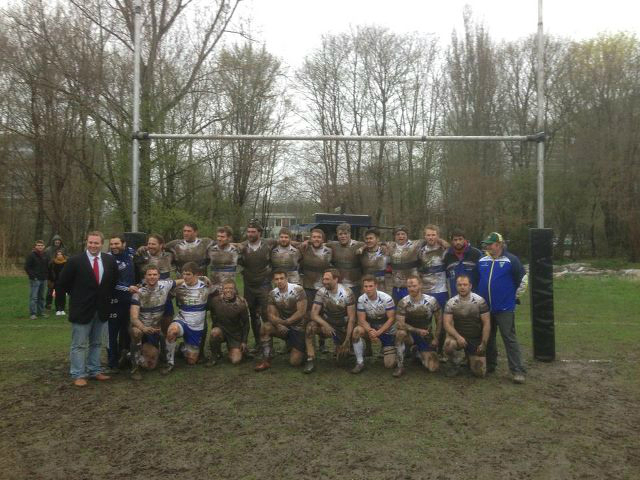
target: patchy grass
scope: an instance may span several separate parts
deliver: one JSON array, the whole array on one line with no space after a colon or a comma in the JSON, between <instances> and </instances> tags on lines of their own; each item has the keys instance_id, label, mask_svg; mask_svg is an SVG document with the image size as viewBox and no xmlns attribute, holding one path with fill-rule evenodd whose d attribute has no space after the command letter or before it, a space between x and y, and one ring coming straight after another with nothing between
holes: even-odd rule
<instances>
[{"instance_id":1,"label":"patchy grass","mask_svg":"<svg viewBox=\"0 0 640 480\"><path fill-rule=\"evenodd\" d=\"M235 367L225 362L213 368L178 366L169 378L150 371L139 384L131 382L124 373L107 384L93 383L83 391L71 387L68 375L69 324L64 317L28 320L28 284L25 278L0 278L0 324L6 339L0 346L0 390L1 468L8 478L79 478L189 476L216 478L463 478L493 478L497 470L506 478L633 478L640 468L637 433L640 422L638 369L640 333L640 282L617 278L564 277L555 283L557 362L542 364L531 359L531 331L527 299L517 312L517 329L529 369L527 384L519 387L510 383L502 354L497 373L482 381L465 375L452 378L426 372L412 364L403 378L394 380L378 358L370 360L364 373L355 377L328 358L320 359L318 371L309 377L287 365L285 355L277 356L272 369L257 375L249 361ZM608 360L604 363L591 363L587 360Z\"/></svg>"}]
</instances>

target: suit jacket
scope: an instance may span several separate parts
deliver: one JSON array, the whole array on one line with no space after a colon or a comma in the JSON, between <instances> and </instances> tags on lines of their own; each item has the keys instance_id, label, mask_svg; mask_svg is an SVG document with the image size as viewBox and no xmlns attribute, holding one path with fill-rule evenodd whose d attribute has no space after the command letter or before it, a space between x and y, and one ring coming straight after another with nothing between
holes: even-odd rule
<instances>
[{"instance_id":1,"label":"suit jacket","mask_svg":"<svg viewBox=\"0 0 640 480\"><path fill-rule=\"evenodd\" d=\"M60 275L59 284L70 296L68 320L73 323L88 324L97 311L101 321L107 321L110 301L113 295L118 275L118 269L114 257L104 253L100 254L104 270L101 283L96 282L92 266L85 250L81 254L71 257L67 262Z\"/></svg>"}]
</instances>

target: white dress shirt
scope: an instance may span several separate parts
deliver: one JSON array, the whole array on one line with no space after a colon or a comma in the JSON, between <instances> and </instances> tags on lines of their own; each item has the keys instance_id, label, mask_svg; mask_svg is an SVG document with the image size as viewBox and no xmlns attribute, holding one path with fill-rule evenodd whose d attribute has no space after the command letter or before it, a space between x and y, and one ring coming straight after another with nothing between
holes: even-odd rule
<instances>
[{"instance_id":1,"label":"white dress shirt","mask_svg":"<svg viewBox=\"0 0 640 480\"><path fill-rule=\"evenodd\" d=\"M102 280L104 271L104 268L100 253L96 256L92 254L87 250L86 249L86 253L89 260L92 271L93 271L94 258L98 258L99 277L99 281L98 283L100 284Z\"/></svg>"}]
</instances>

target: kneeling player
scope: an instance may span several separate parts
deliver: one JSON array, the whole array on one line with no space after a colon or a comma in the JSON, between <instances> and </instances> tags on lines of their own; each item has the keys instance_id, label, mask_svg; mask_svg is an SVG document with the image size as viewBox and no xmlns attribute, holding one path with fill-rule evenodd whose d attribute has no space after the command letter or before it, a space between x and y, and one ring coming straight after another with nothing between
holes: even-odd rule
<instances>
[{"instance_id":1,"label":"kneeling player","mask_svg":"<svg viewBox=\"0 0 640 480\"><path fill-rule=\"evenodd\" d=\"M360 373L364 368L364 347L363 336L373 341L378 340L382 343L382 350L384 357L384 364L386 368L391 368L396 365L395 342L395 305L391 296L377 289L376 277L367 275L362 278L363 294L358 298L357 307L357 313L358 325L354 329L352 337L353 343L353 349L356 356L356 366L352 369L351 373Z\"/></svg>"},{"instance_id":2,"label":"kneeling player","mask_svg":"<svg viewBox=\"0 0 640 480\"><path fill-rule=\"evenodd\" d=\"M130 315L131 357L133 367L131 371L131 378L138 381L142 378L139 368L141 366L147 369L154 369L157 365L161 339L161 323L167 300L172 289L183 282L182 280L174 281L170 279L164 280L159 280L160 274L157 266L148 265L145 270L143 287L135 288L132 297Z\"/></svg>"},{"instance_id":3,"label":"kneeling player","mask_svg":"<svg viewBox=\"0 0 640 480\"><path fill-rule=\"evenodd\" d=\"M184 338L185 346L184 356L188 365L193 365L199 360L200 346L205 332L206 314L208 298L216 288L209 281L207 277L198 277L200 270L196 262L186 262L182 270L182 278L185 282L174 289L174 293L179 311L177 315L169 327L166 338L167 366L161 373L166 374L173 370L176 345L176 340L179 336Z\"/></svg>"},{"instance_id":4,"label":"kneeling player","mask_svg":"<svg viewBox=\"0 0 640 480\"><path fill-rule=\"evenodd\" d=\"M304 318L306 313L307 303L305 291L301 286L288 282L288 276L286 270L278 269L273 272L273 281L276 286L269 294L267 312L268 320L261 325L260 338L263 354L263 360L255 367L255 371L262 371L271 367L273 336L286 339L287 345L291 350L289 361L292 366L300 366L304 360L305 346L305 325Z\"/></svg>"},{"instance_id":5,"label":"kneeling player","mask_svg":"<svg viewBox=\"0 0 640 480\"><path fill-rule=\"evenodd\" d=\"M478 377L484 377L486 373L486 361L485 352L490 333L490 315L488 305L482 297L472 292L470 277L465 274L460 274L456 280L457 295L450 299L445 306L444 321L444 327L447 333L444 348L446 354L452 361L456 351L464 350L468 360L471 371ZM452 369L458 368L452 363Z\"/></svg>"},{"instance_id":6,"label":"kneeling player","mask_svg":"<svg viewBox=\"0 0 640 480\"><path fill-rule=\"evenodd\" d=\"M420 278L415 275L409 275L406 282L409 294L398 302L396 317L397 324L396 343L397 369L392 373L395 378L402 375L404 371L404 359L405 347L415 345L420 357L423 366L431 372L437 371L439 367L439 362L437 353L438 337L442 324L441 310L437 300L433 297L422 293L422 286ZM436 316L436 325L434 334L431 319Z\"/></svg>"},{"instance_id":7,"label":"kneeling player","mask_svg":"<svg viewBox=\"0 0 640 480\"><path fill-rule=\"evenodd\" d=\"M307 361L303 373L312 373L315 369L315 356L314 337L317 333L321 337L327 338L332 337L336 347L336 355L339 359L349 354L350 342L355 321L355 302L352 291L338 282L339 274L336 269L327 269L324 273L322 279L323 287L318 290L311 312L311 319L306 329L305 339L307 351Z\"/></svg>"},{"instance_id":8,"label":"kneeling player","mask_svg":"<svg viewBox=\"0 0 640 480\"><path fill-rule=\"evenodd\" d=\"M229 359L233 365L240 363L247 352L247 339L249 331L249 313L247 301L238 295L235 281L230 278L222 282L222 294L214 297L208 302L212 320L212 328L210 338L211 360L209 365L215 365L222 356L221 345L224 341L227 345Z\"/></svg>"}]
</instances>

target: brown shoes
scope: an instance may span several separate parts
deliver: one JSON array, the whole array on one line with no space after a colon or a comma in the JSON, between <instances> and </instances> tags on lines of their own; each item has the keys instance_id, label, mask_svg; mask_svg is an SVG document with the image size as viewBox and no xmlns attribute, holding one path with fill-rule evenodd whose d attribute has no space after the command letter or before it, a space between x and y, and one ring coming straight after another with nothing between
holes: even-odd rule
<instances>
[{"instance_id":1,"label":"brown shoes","mask_svg":"<svg viewBox=\"0 0 640 480\"><path fill-rule=\"evenodd\" d=\"M254 369L257 372L263 371L269 369L271 366L271 361L269 360L263 360L263 361L257 364Z\"/></svg>"},{"instance_id":2,"label":"brown shoes","mask_svg":"<svg viewBox=\"0 0 640 480\"><path fill-rule=\"evenodd\" d=\"M111 379L111 377L102 373L99 373L93 377L92 378L99 381L106 381Z\"/></svg>"},{"instance_id":3,"label":"brown shoes","mask_svg":"<svg viewBox=\"0 0 640 480\"><path fill-rule=\"evenodd\" d=\"M88 383L86 379L84 378L77 378L73 381L73 385L77 387L83 387L87 386Z\"/></svg>"}]
</instances>

